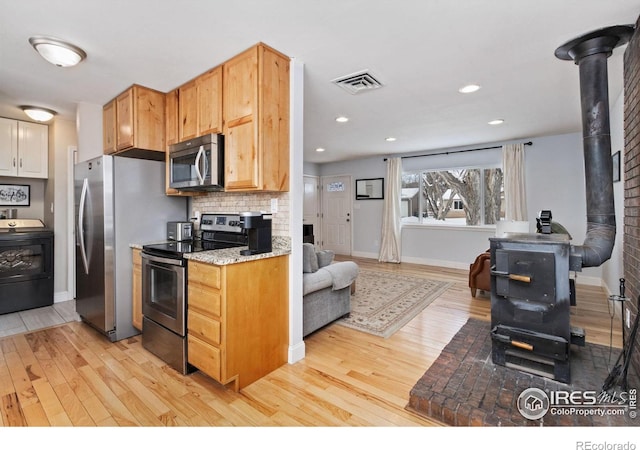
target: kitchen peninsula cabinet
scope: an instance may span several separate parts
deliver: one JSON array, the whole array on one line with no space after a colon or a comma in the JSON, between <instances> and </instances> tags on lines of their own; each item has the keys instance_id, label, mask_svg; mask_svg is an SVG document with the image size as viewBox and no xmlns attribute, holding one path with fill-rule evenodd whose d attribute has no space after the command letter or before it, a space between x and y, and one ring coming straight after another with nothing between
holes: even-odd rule
<instances>
[{"instance_id":1,"label":"kitchen peninsula cabinet","mask_svg":"<svg viewBox=\"0 0 640 450\"><path fill-rule=\"evenodd\" d=\"M189 260L188 265L188 309L187 330L189 363L223 385L232 385L235 392L269 373L287 362L288 332L288 255L225 265L215 265Z\"/></svg>"},{"instance_id":2,"label":"kitchen peninsula cabinet","mask_svg":"<svg viewBox=\"0 0 640 450\"><path fill-rule=\"evenodd\" d=\"M105 154L114 154L160 160L164 160L165 148L165 94L152 89L137 85L133 85L103 107L103 150Z\"/></svg>"},{"instance_id":3,"label":"kitchen peninsula cabinet","mask_svg":"<svg viewBox=\"0 0 640 450\"><path fill-rule=\"evenodd\" d=\"M222 68L219 66L204 73L193 80L179 87L179 142L191 139L208 134L222 132Z\"/></svg>"},{"instance_id":4,"label":"kitchen peninsula cabinet","mask_svg":"<svg viewBox=\"0 0 640 450\"><path fill-rule=\"evenodd\" d=\"M225 136L225 191L289 191L289 58L261 43L236 56L223 64L223 132Z\"/></svg>"},{"instance_id":5,"label":"kitchen peninsula cabinet","mask_svg":"<svg viewBox=\"0 0 640 450\"><path fill-rule=\"evenodd\" d=\"M3 118L0 118L0 163L0 176L6 176L48 179L48 125Z\"/></svg>"}]
</instances>

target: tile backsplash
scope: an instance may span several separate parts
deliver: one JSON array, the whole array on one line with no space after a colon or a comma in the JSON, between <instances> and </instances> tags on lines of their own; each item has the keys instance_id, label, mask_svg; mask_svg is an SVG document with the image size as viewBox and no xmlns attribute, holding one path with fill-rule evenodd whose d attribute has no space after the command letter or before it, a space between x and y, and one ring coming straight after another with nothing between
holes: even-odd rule
<instances>
[{"instance_id":1,"label":"tile backsplash","mask_svg":"<svg viewBox=\"0 0 640 450\"><path fill-rule=\"evenodd\" d=\"M273 213L272 226L272 236L290 236L289 227L290 208L288 192L246 193L212 192L205 196L197 197L192 197L192 207L191 216L194 217L196 211L200 211L200 213L233 212L256 211L271 212L271 199L277 199L277 212Z\"/></svg>"}]
</instances>

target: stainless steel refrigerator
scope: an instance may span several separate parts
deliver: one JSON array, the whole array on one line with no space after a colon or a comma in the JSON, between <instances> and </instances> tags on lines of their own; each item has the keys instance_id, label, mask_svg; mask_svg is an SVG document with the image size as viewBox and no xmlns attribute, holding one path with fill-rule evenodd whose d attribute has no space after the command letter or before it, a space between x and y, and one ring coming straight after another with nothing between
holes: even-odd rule
<instances>
[{"instance_id":1,"label":"stainless steel refrigerator","mask_svg":"<svg viewBox=\"0 0 640 450\"><path fill-rule=\"evenodd\" d=\"M166 239L166 222L187 220L188 215L186 198L165 196L165 162L106 155L75 164L74 177L76 252L76 310L84 322L89 324L104 334L113 342L141 333L132 324L132 243L146 243Z\"/></svg>"}]
</instances>

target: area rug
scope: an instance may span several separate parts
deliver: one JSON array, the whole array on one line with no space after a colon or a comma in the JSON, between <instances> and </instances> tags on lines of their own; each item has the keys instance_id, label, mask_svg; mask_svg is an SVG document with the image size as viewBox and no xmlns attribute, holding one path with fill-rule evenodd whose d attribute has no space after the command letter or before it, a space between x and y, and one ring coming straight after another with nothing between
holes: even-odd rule
<instances>
[{"instance_id":1,"label":"area rug","mask_svg":"<svg viewBox=\"0 0 640 450\"><path fill-rule=\"evenodd\" d=\"M338 324L381 337L388 338L410 321L419 313L449 288L453 283L440 281L422 277L361 269L356 280L356 290L351 299L351 311L350 316L339 320Z\"/></svg>"}]
</instances>

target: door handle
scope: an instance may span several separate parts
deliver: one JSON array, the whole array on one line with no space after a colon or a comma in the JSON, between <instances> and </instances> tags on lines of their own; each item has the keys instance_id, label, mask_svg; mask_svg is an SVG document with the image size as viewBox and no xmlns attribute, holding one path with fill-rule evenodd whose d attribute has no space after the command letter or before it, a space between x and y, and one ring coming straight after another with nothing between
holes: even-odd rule
<instances>
[{"instance_id":1,"label":"door handle","mask_svg":"<svg viewBox=\"0 0 640 450\"><path fill-rule=\"evenodd\" d=\"M204 152L204 147L200 146L199 150L196 157L195 164L195 169L199 182L200 186L204 184L204 176L201 174L200 169L200 161Z\"/></svg>"},{"instance_id":2,"label":"door handle","mask_svg":"<svg viewBox=\"0 0 640 450\"><path fill-rule=\"evenodd\" d=\"M84 178L81 196L80 201L78 217L78 238L80 246L82 260L85 274L89 274L88 262L85 241L84 231L83 226L85 210L86 202L86 197L88 189L88 179Z\"/></svg>"}]
</instances>

